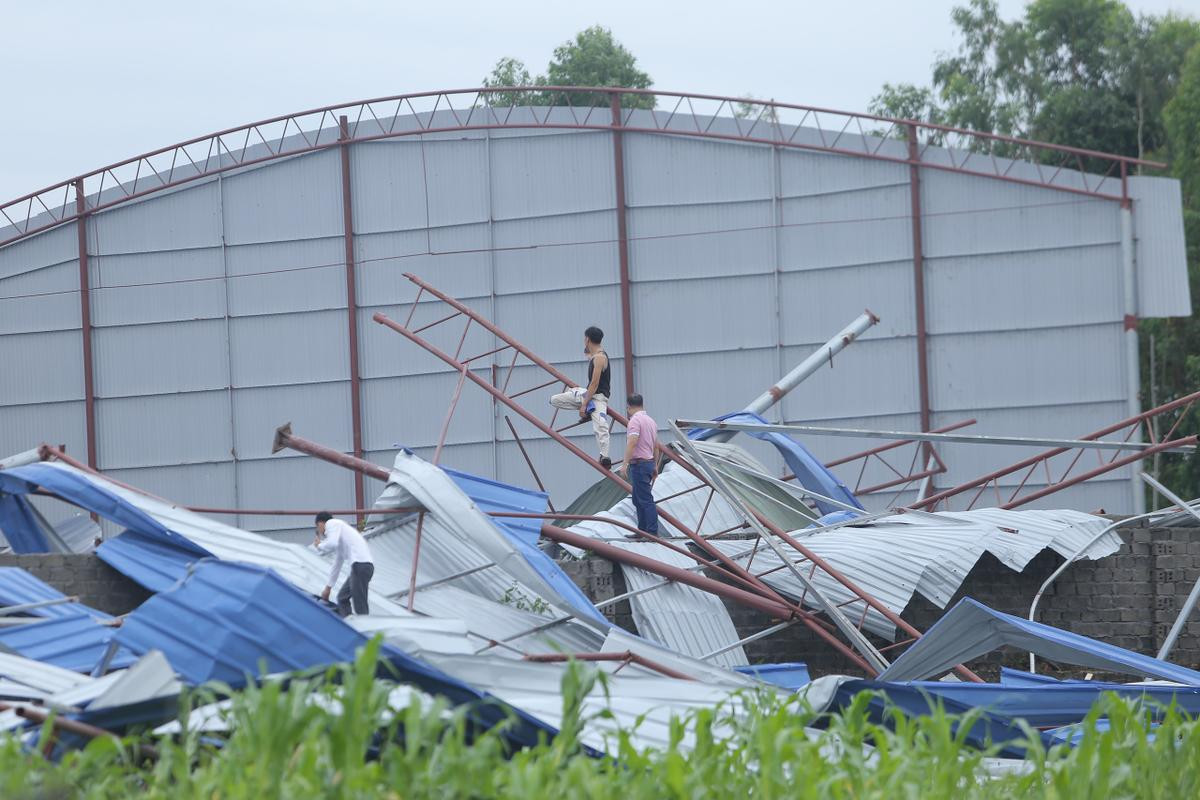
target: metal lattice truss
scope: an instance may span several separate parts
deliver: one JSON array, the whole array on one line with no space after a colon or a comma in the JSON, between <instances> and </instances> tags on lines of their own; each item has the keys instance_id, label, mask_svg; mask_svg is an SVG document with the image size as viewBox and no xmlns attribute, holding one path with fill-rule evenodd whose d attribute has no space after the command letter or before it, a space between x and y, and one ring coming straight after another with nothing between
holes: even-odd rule
<instances>
[{"instance_id":1,"label":"metal lattice truss","mask_svg":"<svg viewBox=\"0 0 1200 800\"><path fill-rule=\"evenodd\" d=\"M0 246L94 212L220 173L354 142L489 129L617 130L745 142L907 164L1115 200L1128 198L1126 178L1132 167L1164 168L1163 164L1099 152L881 116L747 98L606 87L493 87L414 93L322 107L267 119L191 139L105 166L0 205Z\"/></svg>"}]
</instances>

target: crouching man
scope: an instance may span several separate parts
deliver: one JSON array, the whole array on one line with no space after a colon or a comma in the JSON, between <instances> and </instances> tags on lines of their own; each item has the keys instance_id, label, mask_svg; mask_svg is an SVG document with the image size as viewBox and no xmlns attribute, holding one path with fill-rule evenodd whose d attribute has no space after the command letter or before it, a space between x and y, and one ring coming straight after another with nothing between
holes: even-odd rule
<instances>
[{"instance_id":1,"label":"crouching man","mask_svg":"<svg viewBox=\"0 0 1200 800\"><path fill-rule=\"evenodd\" d=\"M353 612L358 615L368 615L368 588L374 572L373 560L365 539L357 529L343 521L332 517L328 512L321 512L316 517L316 537L313 545L322 553L336 552L330 576L321 596L323 600L329 601L332 588L339 577L344 562L350 562L350 574L337 593L337 613L342 617L349 616L353 607Z\"/></svg>"}]
</instances>

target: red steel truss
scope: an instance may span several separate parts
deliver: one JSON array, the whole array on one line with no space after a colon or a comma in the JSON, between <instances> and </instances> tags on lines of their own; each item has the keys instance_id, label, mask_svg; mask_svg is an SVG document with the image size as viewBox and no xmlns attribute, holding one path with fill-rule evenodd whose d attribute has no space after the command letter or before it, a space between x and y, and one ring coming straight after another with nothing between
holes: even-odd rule
<instances>
[{"instance_id":1,"label":"red steel truss","mask_svg":"<svg viewBox=\"0 0 1200 800\"><path fill-rule=\"evenodd\" d=\"M0 246L96 211L230 170L350 143L415 135L504 128L622 131L740 141L908 164L1115 200L1127 199L1126 177L1132 167L1164 168L1163 164L1105 153L913 121L817 107L716 95L607 87L494 87L444 90L382 97L296 112L204 135L120 161L0 204ZM657 99L657 108L645 114L634 108L648 96ZM1015 166L1024 160L1035 167L1032 174ZM918 138L911 149L897 137L911 138ZM533 95L543 105L525 106Z\"/></svg>"},{"instance_id":2,"label":"red steel truss","mask_svg":"<svg viewBox=\"0 0 1200 800\"><path fill-rule=\"evenodd\" d=\"M1171 438L1185 416L1200 399L1199 391L1125 419L1079 438L1086 441L1097 440L1110 435L1124 433L1122 441L1138 441L1134 435L1144 428L1150 446L1124 456L1117 450L1108 458L1099 450L1091 450L1098 462L1095 467L1077 472L1076 468L1088 451L1081 448L1056 447L937 493L912 504L909 508L931 510L949 510L949 499L973 493L965 498L965 508L970 509L982 500L1004 509L1013 509L1066 488L1141 460L1156 453L1196 444L1198 436ZM1174 413L1175 417L1166 433L1159 438L1149 420ZM1040 471L1046 483L1036 490L1026 490L1026 485ZM1001 480L1011 476L1017 483L1002 486ZM1061 461L1068 459L1068 463L1060 472ZM1061 456L1065 457L1052 465L1051 461Z\"/></svg>"},{"instance_id":3,"label":"red steel truss","mask_svg":"<svg viewBox=\"0 0 1200 800\"><path fill-rule=\"evenodd\" d=\"M554 428L556 416L547 422L518 402L518 398L551 386L575 387L572 380L478 313L414 275L405 273L405 277L419 288L407 320L402 324L378 313L373 316L374 321L395 331L441 360L602 475L628 491L630 485L616 473L605 468L563 435L564 428ZM801 606L789 600L716 548L704 537L660 507L657 512L662 520L677 529L708 557L707 561L662 539L643 534L655 542L683 550L729 580L768 600L791 608L803 623L845 655L874 673L858 654ZM819 571L841 584L855 598L842 604L839 610L849 615L847 608L858 605L856 629L860 635L869 610L874 609L910 637L920 637L920 632L800 542L756 511L755 518L769 533L793 549L798 556L794 563L807 571L810 577ZM506 377L493 383L479 376L470 366L475 357L463 360L460 352L470 330L475 324L504 343L492 353L512 350ZM459 345L455 354L446 353L420 334L433 328L456 322L465 317L466 323L458 339ZM717 490L696 467L673 450L658 444L659 455L674 462L699 480L697 489L708 492L707 508ZM536 386L509 394L507 386L517 365L534 367L548 377ZM408 327L423 297L445 304L446 310L431 311L434 321L415 328ZM610 408L609 415L622 426L628 424L624 416ZM351 460L347 455L330 452L330 459L344 464ZM979 679L968 670L959 666L959 673L970 679ZM449 408L452 415L458 397L457 392ZM581 543L577 545L595 551L594 546Z\"/></svg>"}]
</instances>

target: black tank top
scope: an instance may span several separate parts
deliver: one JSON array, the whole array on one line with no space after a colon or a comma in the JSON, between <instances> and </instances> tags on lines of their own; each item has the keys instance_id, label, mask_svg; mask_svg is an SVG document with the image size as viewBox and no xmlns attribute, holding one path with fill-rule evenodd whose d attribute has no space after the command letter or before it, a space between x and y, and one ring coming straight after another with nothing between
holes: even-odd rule
<instances>
[{"instance_id":1,"label":"black tank top","mask_svg":"<svg viewBox=\"0 0 1200 800\"><path fill-rule=\"evenodd\" d=\"M606 365L600 376L595 393L603 395L607 398L611 397L610 386L610 363L606 361ZM595 354L589 361L588 370L588 385L590 386L593 374ZM598 351L598 354L605 351Z\"/></svg>"}]
</instances>

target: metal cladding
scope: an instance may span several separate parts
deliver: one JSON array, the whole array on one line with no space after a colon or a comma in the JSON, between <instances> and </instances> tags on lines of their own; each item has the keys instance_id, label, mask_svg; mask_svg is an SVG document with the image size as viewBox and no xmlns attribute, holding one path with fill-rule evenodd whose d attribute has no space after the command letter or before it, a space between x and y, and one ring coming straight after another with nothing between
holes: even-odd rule
<instances>
[{"instance_id":1,"label":"metal cladding","mask_svg":"<svg viewBox=\"0 0 1200 800\"><path fill-rule=\"evenodd\" d=\"M319 441L384 462L397 442L429 455L451 373L419 353L397 358L392 340L366 322L378 310L393 315L415 296L396 273L409 269L439 282L576 376L584 369L576 339L586 323L604 327L619 398L633 379L657 414L692 418L743 406L745 386L762 387L868 305L883 318L833 370L823 369L781 402L782 419L859 427L919 428L920 418L978 417L980 433L1058 433L1126 415L1119 202L1127 192L1136 222L1138 317L1189 311L1177 181L1121 174L1115 156L1108 177L972 155L989 137L964 131L910 153L902 140L848 132L890 129L880 121L786 104L762 104L777 124L733 118L730 102L665 92L656 111L620 107L625 90L601 89L620 109L494 109L488 91L429 93L382 104L354 104L247 126L196 160L201 140L106 169L0 207L0 361L26 377L0 386L0 453L26 449L33 431L56 431L68 448L122 479L198 505L279 508L301 497L318 506L356 507L356 478L298 458L282 482L260 435L263 414L291 419ZM450 431L442 461L471 472L522 482L527 471L514 441L485 398L473 398ZM574 495L584 487L562 456L536 434L529 443L554 495ZM1133 507L1125 470L1067 493L1069 504L1089 508L1099 492L1112 512ZM949 448L950 484L995 467L988 453ZM267 516L228 520L245 529L296 532L295 519ZM923 268L924 326L917 325L914 257ZM814 442L822 461L843 453L843 443ZM918 334L925 336L926 381L918 380ZM1072 150L1033 143L1030 152L1064 157ZM506 365L498 353L476 363L482 373ZM81 261L86 269L89 302L80 304ZM919 173L918 213L913 216L913 173ZM913 220L920 221L920 248L913 252Z\"/></svg>"}]
</instances>

